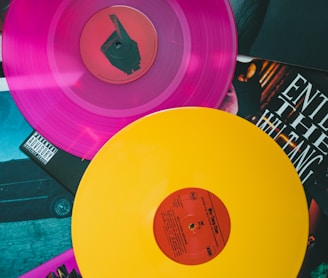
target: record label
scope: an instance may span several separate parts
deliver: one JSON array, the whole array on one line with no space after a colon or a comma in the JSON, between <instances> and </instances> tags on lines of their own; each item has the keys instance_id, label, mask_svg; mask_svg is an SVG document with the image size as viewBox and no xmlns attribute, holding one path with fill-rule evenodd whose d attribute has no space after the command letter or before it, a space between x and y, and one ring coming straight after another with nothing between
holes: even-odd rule
<instances>
[{"instance_id":1,"label":"record label","mask_svg":"<svg viewBox=\"0 0 328 278\"><path fill-rule=\"evenodd\" d=\"M124 6L113 6L105 9L98 12L89 19L83 29L80 40L80 50L83 62L89 71L98 78L106 82L117 84L123 84L134 81L144 75L152 65L156 57L158 44L157 35L155 28L149 19L139 11L130 7Z\"/></svg>"},{"instance_id":2,"label":"record label","mask_svg":"<svg viewBox=\"0 0 328 278\"><path fill-rule=\"evenodd\" d=\"M204 263L216 257L222 250L226 244L230 231L230 219L226 208L219 198L212 193L200 188L184 188L169 195L160 205L154 217L154 234L157 242L162 251L171 259L177 262L188 265L192 265Z\"/></svg>"}]
</instances>

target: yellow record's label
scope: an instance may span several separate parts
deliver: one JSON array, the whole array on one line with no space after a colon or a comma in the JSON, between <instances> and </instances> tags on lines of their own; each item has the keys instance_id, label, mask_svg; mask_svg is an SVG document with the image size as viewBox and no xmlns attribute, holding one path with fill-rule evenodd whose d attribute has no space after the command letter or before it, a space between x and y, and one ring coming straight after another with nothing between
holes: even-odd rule
<instances>
[{"instance_id":1,"label":"yellow record's label","mask_svg":"<svg viewBox=\"0 0 328 278\"><path fill-rule=\"evenodd\" d=\"M170 194L161 204L158 209L154 219L154 232L157 243L163 252L171 259L182 264L191 265L204 263L214 258L219 254L226 244L230 231L230 219L227 210L222 202L212 193L199 188L185 188Z\"/></svg>"}]
</instances>

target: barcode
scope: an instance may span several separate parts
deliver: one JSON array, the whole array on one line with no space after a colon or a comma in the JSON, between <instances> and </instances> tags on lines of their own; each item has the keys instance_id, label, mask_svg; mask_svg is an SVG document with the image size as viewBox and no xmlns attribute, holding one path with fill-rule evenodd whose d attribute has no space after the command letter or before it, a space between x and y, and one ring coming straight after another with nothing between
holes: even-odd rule
<instances>
[{"instance_id":1,"label":"barcode","mask_svg":"<svg viewBox=\"0 0 328 278\"><path fill-rule=\"evenodd\" d=\"M54 146L41 135L37 132L34 132L31 136L23 145L23 147L27 150L45 165L50 161L53 156L57 153L58 149Z\"/></svg>"}]
</instances>

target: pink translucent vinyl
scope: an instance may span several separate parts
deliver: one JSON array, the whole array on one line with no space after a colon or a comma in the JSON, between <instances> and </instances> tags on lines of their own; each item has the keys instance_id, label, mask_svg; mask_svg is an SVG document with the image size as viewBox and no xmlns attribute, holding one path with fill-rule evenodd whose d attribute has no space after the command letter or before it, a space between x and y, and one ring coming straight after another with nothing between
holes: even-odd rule
<instances>
[{"instance_id":1,"label":"pink translucent vinyl","mask_svg":"<svg viewBox=\"0 0 328 278\"><path fill-rule=\"evenodd\" d=\"M16 103L32 127L55 145L67 152L82 158L91 159L106 141L126 125L143 116L164 109L183 106L219 107L228 89L234 72L237 49L236 29L233 14L228 0L205 0L201 1L191 0L122 1L104 0L62 0L47 1L39 0L13 0L7 14L3 37L3 62L9 88ZM150 70L139 79L127 84L111 84L98 79L85 68L79 52L80 36L84 26L93 15L103 9L115 5L123 5L135 8L146 15L156 28L158 39L158 50L156 58Z\"/></svg>"},{"instance_id":2,"label":"pink translucent vinyl","mask_svg":"<svg viewBox=\"0 0 328 278\"><path fill-rule=\"evenodd\" d=\"M65 265L66 268L69 273L73 271L74 270L79 273L80 273L77 265L75 257L73 251L73 249L70 249L48 261L33 269L19 277L20 278L46 278L48 274L52 272L56 274L57 276L57 268L63 266L61 265Z\"/></svg>"}]
</instances>

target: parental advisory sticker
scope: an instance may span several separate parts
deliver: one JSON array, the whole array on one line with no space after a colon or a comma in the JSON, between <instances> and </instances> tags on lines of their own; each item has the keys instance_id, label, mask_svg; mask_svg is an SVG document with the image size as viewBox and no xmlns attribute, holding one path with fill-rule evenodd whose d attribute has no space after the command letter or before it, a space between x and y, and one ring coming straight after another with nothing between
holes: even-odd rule
<instances>
[{"instance_id":1,"label":"parental advisory sticker","mask_svg":"<svg viewBox=\"0 0 328 278\"><path fill-rule=\"evenodd\" d=\"M23 147L39 160L41 162L45 165L50 161L53 156L57 153L58 149L37 132L35 131L27 140L23 145Z\"/></svg>"}]
</instances>

